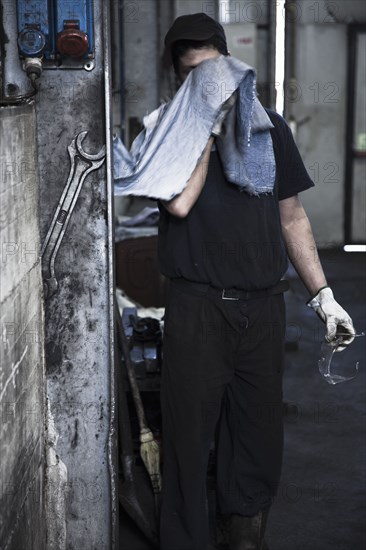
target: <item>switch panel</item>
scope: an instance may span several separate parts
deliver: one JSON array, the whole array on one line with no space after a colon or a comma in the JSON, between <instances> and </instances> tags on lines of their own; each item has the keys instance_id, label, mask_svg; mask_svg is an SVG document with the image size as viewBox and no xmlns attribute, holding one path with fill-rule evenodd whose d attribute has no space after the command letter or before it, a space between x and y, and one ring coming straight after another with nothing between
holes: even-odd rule
<instances>
[{"instance_id":1,"label":"switch panel","mask_svg":"<svg viewBox=\"0 0 366 550\"><path fill-rule=\"evenodd\" d=\"M93 56L92 8L91 1L82 1L70 2L70 0L56 1L57 6L56 21L56 32L57 40L56 44L57 50L61 55L67 55L74 58L89 58Z\"/></svg>"},{"instance_id":2,"label":"switch panel","mask_svg":"<svg viewBox=\"0 0 366 550\"><path fill-rule=\"evenodd\" d=\"M18 37L18 43L20 55L27 57L43 56L46 60L54 58L55 49L55 45L52 20L54 15L49 11L52 10L52 4L45 0L28 1L17 1Z\"/></svg>"},{"instance_id":3,"label":"switch panel","mask_svg":"<svg viewBox=\"0 0 366 550\"><path fill-rule=\"evenodd\" d=\"M64 0L17 0L18 34L18 41L19 53L21 57L42 57L43 68L77 69L81 68L92 70L94 66L93 12L92 5L92 0L80 0L76 1Z\"/></svg>"}]
</instances>

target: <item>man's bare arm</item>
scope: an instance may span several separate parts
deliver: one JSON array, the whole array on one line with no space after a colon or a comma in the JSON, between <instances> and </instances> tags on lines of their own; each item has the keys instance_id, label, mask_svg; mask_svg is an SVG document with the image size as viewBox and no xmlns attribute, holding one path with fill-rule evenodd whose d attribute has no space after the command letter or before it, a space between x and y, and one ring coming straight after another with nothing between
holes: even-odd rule
<instances>
[{"instance_id":1,"label":"man's bare arm","mask_svg":"<svg viewBox=\"0 0 366 550\"><path fill-rule=\"evenodd\" d=\"M335 301L332 290L328 286L319 258L310 223L297 195L279 202L282 231L289 257L299 275L312 297L307 303L316 313L322 321L326 323L326 339L330 342L335 339L339 326L343 336L343 341L337 346L337 351L343 351L354 339L355 331L352 320L346 311Z\"/></svg>"},{"instance_id":2,"label":"man's bare arm","mask_svg":"<svg viewBox=\"0 0 366 550\"><path fill-rule=\"evenodd\" d=\"M172 215L182 218L186 217L198 198L202 190L205 183L208 169L209 159L212 147L215 138L211 136L205 148L200 161L197 165L186 185L185 189L180 194L170 201L161 201L163 205L168 211Z\"/></svg>"},{"instance_id":3,"label":"man's bare arm","mask_svg":"<svg viewBox=\"0 0 366 550\"><path fill-rule=\"evenodd\" d=\"M279 202L282 231L289 257L296 270L309 292L312 296L316 294L320 288L327 286L327 282L320 262L310 223L303 207L297 195Z\"/></svg>"}]
</instances>

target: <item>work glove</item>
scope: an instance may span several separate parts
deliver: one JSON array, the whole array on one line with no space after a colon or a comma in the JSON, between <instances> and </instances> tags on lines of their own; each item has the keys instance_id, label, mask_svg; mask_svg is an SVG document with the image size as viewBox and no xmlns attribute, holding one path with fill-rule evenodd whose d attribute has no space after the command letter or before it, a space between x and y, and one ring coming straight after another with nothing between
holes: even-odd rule
<instances>
[{"instance_id":1,"label":"work glove","mask_svg":"<svg viewBox=\"0 0 366 550\"><path fill-rule=\"evenodd\" d=\"M322 321L326 323L326 328L327 330L325 338L329 343L337 337L337 333L342 335L342 341L337 347L336 351L343 351L354 339L355 331L352 320L345 310L340 306L334 298L331 288L327 286L328 287L321 288L315 296L307 302L307 306L311 308L315 311Z\"/></svg>"},{"instance_id":2,"label":"work glove","mask_svg":"<svg viewBox=\"0 0 366 550\"><path fill-rule=\"evenodd\" d=\"M235 90L232 95L222 104L221 109L212 129L211 136L218 137L223 133L223 124L226 117L228 113L234 105L236 101L237 96L237 92Z\"/></svg>"}]
</instances>

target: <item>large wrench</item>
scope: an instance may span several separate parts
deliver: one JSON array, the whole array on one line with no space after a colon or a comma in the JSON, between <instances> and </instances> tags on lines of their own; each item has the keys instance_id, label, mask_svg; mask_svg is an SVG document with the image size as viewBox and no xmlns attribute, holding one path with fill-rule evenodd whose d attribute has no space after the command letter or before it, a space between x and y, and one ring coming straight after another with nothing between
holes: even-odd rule
<instances>
[{"instance_id":1,"label":"large wrench","mask_svg":"<svg viewBox=\"0 0 366 550\"><path fill-rule=\"evenodd\" d=\"M45 298L52 296L58 290L58 282L55 275L55 260L61 243L69 222L78 197L85 179L89 173L97 169L103 164L105 157L105 145L98 154L93 155L86 153L83 149L81 144L88 132L84 131L76 135L68 147L68 151L71 161L71 165L68 179L63 191L44 242L41 251Z\"/></svg>"}]
</instances>

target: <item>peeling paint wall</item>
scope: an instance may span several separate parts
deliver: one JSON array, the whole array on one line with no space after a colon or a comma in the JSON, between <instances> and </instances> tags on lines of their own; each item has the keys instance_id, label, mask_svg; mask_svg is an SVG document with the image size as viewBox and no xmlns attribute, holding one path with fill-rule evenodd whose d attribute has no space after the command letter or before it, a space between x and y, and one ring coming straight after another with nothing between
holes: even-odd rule
<instances>
[{"instance_id":1,"label":"peeling paint wall","mask_svg":"<svg viewBox=\"0 0 366 550\"><path fill-rule=\"evenodd\" d=\"M46 511L48 520L47 539L47 550L66 550L66 507L67 503L65 487L67 487L67 467L57 454L56 449L59 436L56 430L54 420L49 403L48 402L47 419L47 449L46 453L47 473Z\"/></svg>"},{"instance_id":2,"label":"peeling paint wall","mask_svg":"<svg viewBox=\"0 0 366 550\"><path fill-rule=\"evenodd\" d=\"M38 196L39 190L36 157L36 124L34 103L25 105L0 108L0 231L1 253L0 298L1 339L0 352L0 408L1 412L0 441L0 549L5 550L42 550L45 546L43 482L44 475L44 356L43 311L41 269L39 257L40 246Z\"/></svg>"},{"instance_id":3,"label":"peeling paint wall","mask_svg":"<svg viewBox=\"0 0 366 550\"><path fill-rule=\"evenodd\" d=\"M110 215L111 185L107 183L109 166L108 155L103 164L86 176L81 188L54 263L58 287L55 293L45 300L45 351L48 407L46 492L47 506L47 550L110 550L114 547L116 506L114 447L116 443L114 428L113 327L109 322L113 316L113 275ZM94 15L95 65L92 71L81 69L44 70L39 81L36 103L37 121L38 158L40 178L40 226L42 242L44 242L69 178L71 163L68 147L78 133L87 132L82 148L88 154L98 154L105 145L109 135L106 92L108 76L108 62L105 45L109 35L106 3L96 0L93 4ZM47 272L46 253L43 268Z\"/></svg>"}]
</instances>

